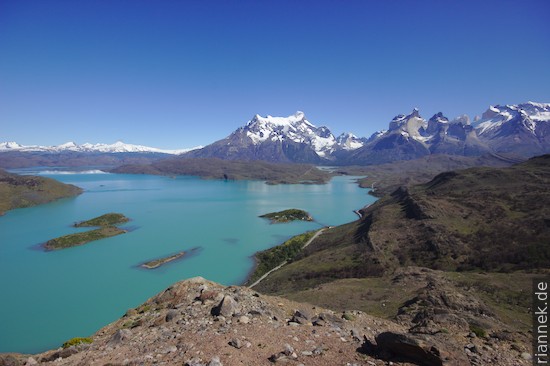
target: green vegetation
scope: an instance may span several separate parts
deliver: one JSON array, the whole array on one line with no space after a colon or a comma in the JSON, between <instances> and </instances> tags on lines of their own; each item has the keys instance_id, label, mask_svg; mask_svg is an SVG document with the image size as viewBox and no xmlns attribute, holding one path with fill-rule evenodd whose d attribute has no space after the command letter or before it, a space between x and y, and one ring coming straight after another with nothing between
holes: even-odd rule
<instances>
[{"instance_id":1,"label":"green vegetation","mask_svg":"<svg viewBox=\"0 0 550 366\"><path fill-rule=\"evenodd\" d=\"M86 337L75 337L77 338L73 338L63 343L62 348L68 348L72 346L80 345L81 344L89 344L93 342L92 338Z\"/></svg>"},{"instance_id":2,"label":"green vegetation","mask_svg":"<svg viewBox=\"0 0 550 366\"><path fill-rule=\"evenodd\" d=\"M293 237L282 244L264 251L258 252L255 256L257 263L255 270L247 281L249 284L254 282L266 273L284 262L293 260L300 252L305 244L315 233L315 231L311 231Z\"/></svg>"},{"instance_id":3,"label":"green vegetation","mask_svg":"<svg viewBox=\"0 0 550 366\"><path fill-rule=\"evenodd\" d=\"M50 240L45 243L44 247L48 250L55 250L68 248L85 244L89 242L106 238L126 233L128 231L112 226L107 226L94 230L85 232L66 235L61 237Z\"/></svg>"},{"instance_id":4,"label":"green vegetation","mask_svg":"<svg viewBox=\"0 0 550 366\"><path fill-rule=\"evenodd\" d=\"M149 261L142 264L140 266L148 269L155 269L169 262L173 261L182 257L186 254L183 251L167 257L166 257Z\"/></svg>"},{"instance_id":5,"label":"green vegetation","mask_svg":"<svg viewBox=\"0 0 550 366\"><path fill-rule=\"evenodd\" d=\"M485 329L481 328L480 326L474 325L470 325L470 331L474 333L478 337L485 338L487 334L486 333Z\"/></svg>"},{"instance_id":6,"label":"green vegetation","mask_svg":"<svg viewBox=\"0 0 550 366\"><path fill-rule=\"evenodd\" d=\"M354 321L356 317L352 314L348 312L344 312L342 318L349 321Z\"/></svg>"},{"instance_id":7,"label":"green vegetation","mask_svg":"<svg viewBox=\"0 0 550 366\"><path fill-rule=\"evenodd\" d=\"M289 209L281 211L265 214L259 217L270 219L271 223L284 223L293 221L297 220L308 221L313 221L313 219L308 212L298 209Z\"/></svg>"},{"instance_id":8,"label":"green vegetation","mask_svg":"<svg viewBox=\"0 0 550 366\"><path fill-rule=\"evenodd\" d=\"M225 160L214 158L193 158L179 157L177 158L159 160L150 164L144 164L124 165L113 170L112 173L137 174L148 174L174 176L183 175L198 176L207 179L240 180L260 180L265 181L269 184L322 184L328 182L334 174L321 170L312 165L304 164L272 163L261 161L247 161Z\"/></svg>"},{"instance_id":9,"label":"green vegetation","mask_svg":"<svg viewBox=\"0 0 550 366\"><path fill-rule=\"evenodd\" d=\"M73 225L76 227L99 227L112 226L128 222L130 220L122 214L118 213L110 213L85 221L80 222Z\"/></svg>"},{"instance_id":10,"label":"green vegetation","mask_svg":"<svg viewBox=\"0 0 550 366\"><path fill-rule=\"evenodd\" d=\"M22 176L8 173L0 168L0 215L2 215L7 211L13 209L33 206L50 202L62 198L75 196L83 192L81 189L75 186L62 183L50 178L31 176Z\"/></svg>"},{"instance_id":11,"label":"green vegetation","mask_svg":"<svg viewBox=\"0 0 550 366\"><path fill-rule=\"evenodd\" d=\"M373 188L372 194L378 197L391 193L401 186L410 186L426 182L434 178L437 174L448 171L480 166L497 167L501 167L510 166L509 162L492 156L470 157L451 155L435 154L412 160L402 161L378 165L363 166L339 167L336 173L341 174L360 176L367 176L359 180L359 185L364 188Z\"/></svg>"}]
</instances>

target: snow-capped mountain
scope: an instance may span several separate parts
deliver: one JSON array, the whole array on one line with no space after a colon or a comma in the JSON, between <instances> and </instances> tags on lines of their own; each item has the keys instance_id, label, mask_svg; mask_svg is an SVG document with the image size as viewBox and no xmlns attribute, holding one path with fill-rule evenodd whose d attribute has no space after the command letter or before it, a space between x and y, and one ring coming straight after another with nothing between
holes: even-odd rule
<instances>
[{"instance_id":1,"label":"snow-capped mountain","mask_svg":"<svg viewBox=\"0 0 550 366\"><path fill-rule=\"evenodd\" d=\"M139 145L128 144L118 141L113 144L106 144L100 143L94 144L86 143L79 145L73 142L68 142L60 145L52 146L37 146L39 145L25 146L21 145L15 142L4 142L0 143L0 151L5 152L9 151L28 152L44 152L51 153L74 152L99 153L153 153L177 155L187 152L194 149L166 150Z\"/></svg>"},{"instance_id":2,"label":"snow-capped mountain","mask_svg":"<svg viewBox=\"0 0 550 366\"><path fill-rule=\"evenodd\" d=\"M299 111L287 117L276 117L270 116L264 117L256 115L242 127L239 128L227 137L203 148L186 154L193 157L216 157L224 159L263 160L275 162L299 162L318 163L331 158L334 152L340 150L352 150L363 146L363 141L351 134L343 134L336 138L326 126L317 127L307 120L303 112Z\"/></svg>"},{"instance_id":3,"label":"snow-capped mountain","mask_svg":"<svg viewBox=\"0 0 550 366\"><path fill-rule=\"evenodd\" d=\"M504 153L511 153L526 157L537 155L550 152L550 103L540 103L529 102L517 105L492 106L482 115L481 119L475 122L475 128L480 138L485 141L495 152Z\"/></svg>"},{"instance_id":4,"label":"snow-capped mountain","mask_svg":"<svg viewBox=\"0 0 550 366\"><path fill-rule=\"evenodd\" d=\"M377 132L368 139L362 147L341 158L344 164L378 164L401 160L410 160L434 153L457 155L479 155L488 151L488 147L478 139L473 127L469 123L469 118L463 115L451 120L444 116L441 112L434 115L427 121L420 116L419 110L415 108L409 115L401 114L395 117L390 121L388 130Z\"/></svg>"},{"instance_id":5,"label":"snow-capped mountain","mask_svg":"<svg viewBox=\"0 0 550 366\"><path fill-rule=\"evenodd\" d=\"M275 142L291 141L300 144L304 143L310 145L319 156L323 157L329 155L333 150L337 140L326 126L316 127L307 120L303 112L299 111L292 115L287 117L275 117L271 116L263 117L256 115L243 127L239 130L245 133L252 141L256 146L267 140Z\"/></svg>"},{"instance_id":6,"label":"snow-capped mountain","mask_svg":"<svg viewBox=\"0 0 550 366\"><path fill-rule=\"evenodd\" d=\"M16 159L12 154L0 154L0 166L13 167L25 159L27 164L47 165L52 164L82 164L81 156L86 156L86 161L108 165L116 165L123 161L135 163L162 158L167 154L181 154L186 158L214 157L231 160L263 160L273 162L290 162L320 164L367 165L414 159L431 154L443 154L473 156L489 153L503 155L507 158L526 158L550 152L550 103L527 102L518 105L492 106L471 124L468 116L462 115L451 120L439 112L427 120L421 117L419 110L415 108L410 114L401 114L392 119L387 130L375 132L368 138L361 138L349 133L343 133L337 137L325 126L318 127L309 122L302 111L286 117L262 116L256 115L245 124L226 137L205 147L179 150L165 150L138 145L126 144L120 141L113 144L78 144L71 142L55 146L24 146L14 142L0 142L0 152L18 152Z\"/></svg>"},{"instance_id":7,"label":"snow-capped mountain","mask_svg":"<svg viewBox=\"0 0 550 366\"><path fill-rule=\"evenodd\" d=\"M343 133L336 138L336 142L339 147L345 150L354 150L359 148L363 146L367 141L367 139L358 137L353 134L349 132L345 132L347 133Z\"/></svg>"}]
</instances>

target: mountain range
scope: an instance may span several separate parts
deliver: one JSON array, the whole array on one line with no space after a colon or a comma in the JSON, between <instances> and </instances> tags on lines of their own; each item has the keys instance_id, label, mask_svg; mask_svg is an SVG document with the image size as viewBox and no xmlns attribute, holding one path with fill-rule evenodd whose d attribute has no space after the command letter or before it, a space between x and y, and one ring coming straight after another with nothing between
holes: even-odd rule
<instances>
[{"instance_id":1,"label":"mountain range","mask_svg":"<svg viewBox=\"0 0 550 366\"><path fill-rule=\"evenodd\" d=\"M303 112L299 112L287 117L263 117L256 115L244 126L239 128L227 137L202 148L186 153L185 157L213 157L232 160L264 160L274 162L294 162L320 164L359 165L370 165L402 160L410 160L433 154L442 154L468 156L478 156L486 154L505 154L521 158L525 158L550 152L550 141L547 137L550 130L550 104L528 102L516 105L492 106L473 124L465 114L451 120L439 112L426 121L415 108L409 115L400 114L390 121L388 130L375 132L370 138L359 138L348 132L337 137L325 126L317 127L307 120Z\"/></svg>"},{"instance_id":2,"label":"mountain range","mask_svg":"<svg viewBox=\"0 0 550 366\"><path fill-rule=\"evenodd\" d=\"M35 145L27 146L21 145L16 142L4 142L0 143L0 152L39 152L52 153L73 152L96 153L154 153L176 155L188 152L194 148L188 149L167 150L139 145L127 144L121 141L118 141L112 144L96 143L97 144L86 143L79 145L73 142L68 142L60 145L52 146L43 146Z\"/></svg>"},{"instance_id":3,"label":"mountain range","mask_svg":"<svg viewBox=\"0 0 550 366\"><path fill-rule=\"evenodd\" d=\"M302 111L286 117L255 116L243 126L238 128L228 136L204 147L176 150L165 150L120 142L112 144L88 144L78 145L72 142L56 146L23 146L13 142L0 143L0 153L15 153L20 160L31 154L60 154L64 153L99 154L149 154L148 158L153 160L173 155L189 158L215 158L227 160L257 160L280 163L308 163L322 165L374 165L403 160L410 160L434 154L441 154L465 156L479 156L487 154L523 159L550 152L550 103L529 102L515 105L492 106L472 123L467 115L463 115L451 120L439 112L426 121L415 108L410 114L400 114L391 120L387 130L379 131L367 138L361 138L347 132L336 137L327 126L317 127L308 120ZM3 163L4 159L0 159L0 164L5 167L14 167Z\"/></svg>"}]
</instances>

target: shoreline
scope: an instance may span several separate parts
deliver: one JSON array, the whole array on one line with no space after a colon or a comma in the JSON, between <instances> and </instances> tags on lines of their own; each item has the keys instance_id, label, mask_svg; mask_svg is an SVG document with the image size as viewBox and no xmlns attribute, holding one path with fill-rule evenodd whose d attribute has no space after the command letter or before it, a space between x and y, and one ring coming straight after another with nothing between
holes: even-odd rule
<instances>
[{"instance_id":1,"label":"shoreline","mask_svg":"<svg viewBox=\"0 0 550 366\"><path fill-rule=\"evenodd\" d=\"M253 267L247 276L246 279L240 286L246 286L250 289L258 284L263 280L268 277L268 275L284 266L284 265L288 263L288 260L286 260L276 266L265 273L258 279L250 285L247 285L251 278L253 273L255 272L260 262L256 255L263 251L257 251L252 257L255 263ZM311 238L301 247L300 251L304 250L307 247L320 235L327 229L333 228L331 226L325 226L315 232ZM283 242L271 248L265 250L269 250L277 247L284 244L289 240L297 236L302 235L309 232L307 231L303 233L295 235Z\"/></svg>"}]
</instances>

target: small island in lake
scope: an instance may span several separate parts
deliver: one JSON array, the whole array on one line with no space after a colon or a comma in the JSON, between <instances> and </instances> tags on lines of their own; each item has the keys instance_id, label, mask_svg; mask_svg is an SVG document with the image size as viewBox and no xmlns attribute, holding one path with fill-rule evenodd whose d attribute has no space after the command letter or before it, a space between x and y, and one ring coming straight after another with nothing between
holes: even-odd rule
<instances>
[{"instance_id":1,"label":"small island in lake","mask_svg":"<svg viewBox=\"0 0 550 366\"><path fill-rule=\"evenodd\" d=\"M127 230L121 229L115 226L116 225L128 222L130 220L123 215L118 213L108 213L92 219L74 224L74 227L100 227L94 230L66 235L47 241L44 245L45 250L56 250L63 249L86 244L90 242L122 234L127 233Z\"/></svg>"},{"instance_id":2,"label":"small island in lake","mask_svg":"<svg viewBox=\"0 0 550 366\"><path fill-rule=\"evenodd\" d=\"M98 229L80 233L76 233L67 235L52 239L45 243L44 247L48 250L55 250L69 248L75 246L83 245L89 242L114 236L126 233L127 231L114 226L106 226Z\"/></svg>"},{"instance_id":3,"label":"small island in lake","mask_svg":"<svg viewBox=\"0 0 550 366\"><path fill-rule=\"evenodd\" d=\"M130 220L122 214L118 213L108 213L92 219L85 221L79 222L74 224L74 227L99 227L112 226L128 222Z\"/></svg>"},{"instance_id":4,"label":"small island in lake","mask_svg":"<svg viewBox=\"0 0 550 366\"><path fill-rule=\"evenodd\" d=\"M149 261L142 264L141 263L141 267L148 269L155 269L169 262L173 261L182 257L186 254L185 253L184 251L162 258Z\"/></svg>"},{"instance_id":5,"label":"small island in lake","mask_svg":"<svg viewBox=\"0 0 550 366\"><path fill-rule=\"evenodd\" d=\"M308 212L298 209L288 209L282 211L264 214L259 217L270 219L269 220L273 223L284 223L298 220L305 221L313 221L313 219Z\"/></svg>"}]
</instances>

